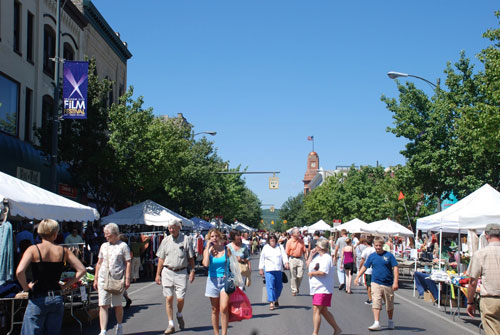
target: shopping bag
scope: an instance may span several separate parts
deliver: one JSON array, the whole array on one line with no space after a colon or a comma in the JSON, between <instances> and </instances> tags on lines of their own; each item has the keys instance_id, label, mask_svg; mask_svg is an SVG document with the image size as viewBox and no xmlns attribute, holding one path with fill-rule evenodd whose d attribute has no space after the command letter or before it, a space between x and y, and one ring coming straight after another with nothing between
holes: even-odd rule
<instances>
[{"instance_id":1,"label":"shopping bag","mask_svg":"<svg viewBox=\"0 0 500 335\"><path fill-rule=\"evenodd\" d=\"M229 300L229 322L240 321L244 319L248 319L252 318L252 309L251 304L248 298L244 292L238 287L236 287L235 291L230 295Z\"/></svg>"}]
</instances>

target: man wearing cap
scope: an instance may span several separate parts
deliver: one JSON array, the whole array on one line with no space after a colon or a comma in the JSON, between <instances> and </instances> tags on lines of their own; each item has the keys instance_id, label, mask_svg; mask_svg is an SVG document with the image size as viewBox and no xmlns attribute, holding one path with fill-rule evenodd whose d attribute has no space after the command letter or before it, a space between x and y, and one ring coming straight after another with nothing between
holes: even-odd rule
<instances>
[{"instance_id":1,"label":"man wearing cap","mask_svg":"<svg viewBox=\"0 0 500 335\"><path fill-rule=\"evenodd\" d=\"M168 328L165 330L165 334L171 334L175 332L175 327L173 319L173 310L174 290L177 298L177 319L180 330L184 329L185 325L182 313L184 305L184 297L186 292L188 276L186 270L189 263L189 281L192 283L195 277L195 262L194 260L195 254L191 238L180 232L181 228L181 220L176 220L168 224L168 229L171 234L162 241L156 255L159 257L156 278L155 280L158 285L162 285L163 289L163 294L166 298L166 311L169 322Z\"/></svg>"},{"instance_id":2,"label":"man wearing cap","mask_svg":"<svg viewBox=\"0 0 500 335\"><path fill-rule=\"evenodd\" d=\"M482 284L480 290L480 309L483 328L486 335L498 334L500 327L500 224L487 224L485 231L486 238L489 242L488 246L476 252L473 256L469 269L470 280L467 297L468 299L467 313L474 318L475 308L475 304L474 300L478 279L481 278Z\"/></svg>"}]
</instances>

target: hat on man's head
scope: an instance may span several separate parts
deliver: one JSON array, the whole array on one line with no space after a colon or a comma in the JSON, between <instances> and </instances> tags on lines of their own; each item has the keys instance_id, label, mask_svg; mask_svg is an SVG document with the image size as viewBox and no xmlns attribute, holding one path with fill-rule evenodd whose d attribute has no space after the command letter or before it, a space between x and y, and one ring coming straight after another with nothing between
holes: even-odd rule
<instances>
[{"instance_id":1,"label":"hat on man's head","mask_svg":"<svg viewBox=\"0 0 500 335\"><path fill-rule=\"evenodd\" d=\"M328 248L328 240L324 239L320 239L317 243L316 246L324 250L327 250Z\"/></svg>"},{"instance_id":2,"label":"hat on man's head","mask_svg":"<svg viewBox=\"0 0 500 335\"><path fill-rule=\"evenodd\" d=\"M485 229L485 233L489 235L496 234L494 235L500 234L500 224L496 224L497 223L493 224L488 224Z\"/></svg>"}]
</instances>

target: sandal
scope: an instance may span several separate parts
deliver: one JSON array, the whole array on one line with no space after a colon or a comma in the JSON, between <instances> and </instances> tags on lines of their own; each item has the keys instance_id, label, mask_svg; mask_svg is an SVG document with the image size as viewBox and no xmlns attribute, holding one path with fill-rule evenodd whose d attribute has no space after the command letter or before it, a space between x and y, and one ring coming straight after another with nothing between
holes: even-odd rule
<instances>
[{"instance_id":1,"label":"sandal","mask_svg":"<svg viewBox=\"0 0 500 335\"><path fill-rule=\"evenodd\" d=\"M269 310L274 310L274 306L272 303L269 308Z\"/></svg>"}]
</instances>

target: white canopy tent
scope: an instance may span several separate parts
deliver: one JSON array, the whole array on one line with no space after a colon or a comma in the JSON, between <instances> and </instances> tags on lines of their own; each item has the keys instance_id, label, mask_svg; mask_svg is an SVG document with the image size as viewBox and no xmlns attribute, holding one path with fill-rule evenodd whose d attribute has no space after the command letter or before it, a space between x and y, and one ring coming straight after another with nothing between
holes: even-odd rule
<instances>
[{"instance_id":1,"label":"white canopy tent","mask_svg":"<svg viewBox=\"0 0 500 335\"><path fill-rule=\"evenodd\" d=\"M232 225L232 229L236 229L236 230L252 232L256 230L255 229L246 225L243 223L240 222L236 222Z\"/></svg>"},{"instance_id":2,"label":"white canopy tent","mask_svg":"<svg viewBox=\"0 0 500 335\"><path fill-rule=\"evenodd\" d=\"M4 173L0 172L0 203L4 198L8 199L10 209L9 216L15 219L33 219L37 220L48 219L52 219L60 221L85 222L99 220L99 214L96 209L89 207L63 197Z\"/></svg>"},{"instance_id":3,"label":"white canopy tent","mask_svg":"<svg viewBox=\"0 0 500 335\"><path fill-rule=\"evenodd\" d=\"M361 232L366 232L374 234L396 236L411 237L415 235L412 231L396 222L389 219L384 220L376 221L371 223L366 226L368 227L361 228Z\"/></svg>"},{"instance_id":4,"label":"white canopy tent","mask_svg":"<svg viewBox=\"0 0 500 335\"><path fill-rule=\"evenodd\" d=\"M168 226L169 223L177 219L182 220L182 229L192 229L194 225L192 221L150 200L147 200L143 202L102 218L102 223L106 224L112 222L121 225L131 225L142 224L154 226Z\"/></svg>"},{"instance_id":5,"label":"white canopy tent","mask_svg":"<svg viewBox=\"0 0 500 335\"><path fill-rule=\"evenodd\" d=\"M446 209L442 211L417 220L417 230L426 231L432 230L437 231L441 230L444 232L457 232L460 230L466 230L470 229L483 230L488 223L496 223L500 222L500 193L487 183L480 188Z\"/></svg>"},{"instance_id":6,"label":"white canopy tent","mask_svg":"<svg viewBox=\"0 0 500 335\"><path fill-rule=\"evenodd\" d=\"M208 222L202 219L197 217L194 217L190 219L194 224L194 229L197 230L201 231L206 230L210 230L212 227L212 225Z\"/></svg>"},{"instance_id":7,"label":"white canopy tent","mask_svg":"<svg viewBox=\"0 0 500 335\"><path fill-rule=\"evenodd\" d=\"M344 229L348 232L351 233L360 233L364 232L360 229L368 227L367 223L357 218L354 219L349 221L336 227L332 228L332 231L340 231Z\"/></svg>"},{"instance_id":8,"label":"white canopy tent","mask_svg":"<svg viewBox=\"0 0 500 335\"><path fill-rule=\"evenodd\" d=\"M320 220L312 225L307 227L308 232L310 232L312 233L316 231L330 231L332 228L332 226L328 225L323 219Z\"/></svg>"}]
</instances>

